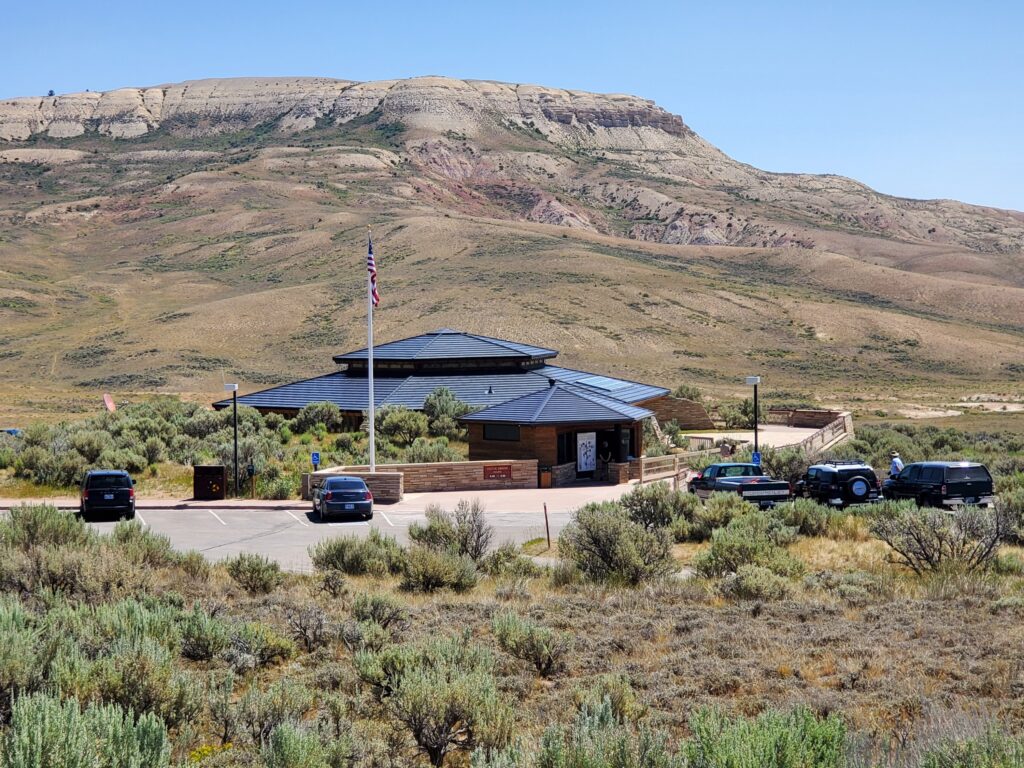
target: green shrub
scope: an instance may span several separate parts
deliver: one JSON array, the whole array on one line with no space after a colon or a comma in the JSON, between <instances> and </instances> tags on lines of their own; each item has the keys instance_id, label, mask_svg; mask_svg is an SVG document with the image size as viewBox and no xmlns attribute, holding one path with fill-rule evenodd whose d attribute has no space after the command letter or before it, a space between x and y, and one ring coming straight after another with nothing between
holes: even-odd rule
<instances>
[{"instance_id":1,"label":"green shrub","mask_svg":"<svg viewBox=\"0 0 1024 768\"><path fill-rule=\"evenodd\" d=\"M418 437L405 449L404 458L405 463L433 463L462 461L465 457L458 451L449 446L448 438L443 435L432 440L424 437Z\"/></svg>"},{"instance_id":2,"label":"green shrub","mask_svg":"<svg viewBox=\"0 0 1024 768\"><path fill-rule=\"evenodd\" d=\"M291 429L302 434L311 430L318 424L323 424L327 430L334 433L344 430L344 418L341 410L336 404L328 402L316 402L305 405L292 420Z\"/></svg>"},{"instance_id":3,"label":"green shrub","mask_svg":"<svg viewBox=\"0 0 1024 768\"><path fill-rule=\"evenodd\" d=\"M703 395L699 387L691 384L680 384L672 391L672 396L676 398L691 400L699 403L703 402Z\"/></svg>"},{"instance_id":4,"label":"green shrub","mask_svg":"<svg viewBox=\"0 0 1024 768\"><path fill-rule=\"evenodd\" d=\"M1018 768L1024 764L1024 740L1006 735L994 728L979 737L960 741L947 741L926 752L921 759L921 768Z\"/></svg>"},{"instance_id":5,"label":"green shrub","mask_svg":"<svg viewBox=\"0 0 1024 768\"><path fill-rule=\"evenodd\" d=\"M549 628L541 626L510 611L506 611L496 615L492 621L492 630L500 646L513 656L533 664L539 675L545 678L553 676L565 666L565 659L571 648L571 639L567 634L556 632Z\"/></svg>"},{"instance_id":6,"label":"green shrub","mask_svg":"<svg viewBox=\"0 0 1024 768\"><path fill-rule=\"evenodd\" d=\"M101 430L82 430L73 434L71 438L71 447L79 453L88 464L95 464L104 451L113 447L113 439L108 432Z\"/></svg>"},{"instance_id":7,"label":"green shrub","mask_svg":"<svg viewBox=\"0 0 1024 768\"><path fill-rule=\"evenodd\" d=\"M472 644L465 638L440 638L413 646L390 646L377 653L363 652L355 656L357 673L364 682L371 685L395 719L404 724L419 748L434 766L441 766L451 750L470 750L477 747L487 751L500 750L508 744L512 731L512 710L506 698L498 692L493 675L493 658L487 650Z\"/></svg>"},{"instance_id":8,"label":"green shrub","mask_svg":"<svg viewBox=\"0 0 1024 768\"><path fill-rule=\"evenodd\" d=\"M200 582L206 582L209 578L211 571L211 567L209 562L201 552L193 550L179 554L177 564L192 580Z\"/></svg>"},{"instance_id":9,"label":"green shrub","mask_svg":"<svg viewBox=\"0 0 1024 768\"><path fill-rule=\"evenodd\" d=\"M380 533L373 528L365 539L353 536L346 536L323 540L310 548L310 555L315 568L321 572L336 571L351 575L369 574L378 576L395 575L402 572L406 557L405 551L394 538Z\"/></svg>"},{"instance_id":10,"label":"green shrub","mask_svg":"<svg viewBox=\"0 0 1024 768\"><path fill-rule=\"evenodd\" d=\"M278 564L262 555L250 553L242 553L226 561L227 570L232 579L247 591L253 594L268 594L278 587L283 581L283 575Z\"/></svg>"},{"instance_id":11,"label":"green shrub","mask_svg":"<svg viewBox=\"0 0 1024 768\"><path fill-rule=\"evenodd\" d=\"M786 596L790 589L788 581L767 568L757 565L750 564L739 567L736 573L725 576L721 586L721 591L727 596L743 599L772 601L779 600Z\"/></svg>"},{"instance_id":12,"label":"green shrub","mask_svg":"<svg viewBox=\"0 0 1024 768\"><path fill-rule=\"evenodd\" d=\"M298 486L295 478L288 476L281 476L258 483L258 495L263 499L285 500L297 497L298 493Z\"/></svg>"},{"instance_id":13,"label":"green shrub","mask_svg":"<svg viewBox=\"0 0 1024 768\"><path fill-rule=\"evenodd\" d=\"M753 719L728 717L716 710L702 709L693 714L690 719L692 738L686 745L687 768L731 768L742 765L766 768L846 768L848 747L845 726L841 718L834 714L820 719L808 710L800 708L785 714L770 710Z\"/></svg>"},{"instance_id":14,"label":"green shrub","mask_svg":"<svg viewBox=\"0 0 1024 768\"><path fill-rule=\"evenodd\" d=\"M813 462L812 458L802 450L794 447L776 448L769 446L762 446L761 451L762 456L761 465L769 476L786 481L793 485L802 479Z\"/></svg>"},{"instance_id":15,"label":"green shrub","mask_svg":"<svg viewBox=\"0 0 1024 768\"><path fill-rule=\"evenodd\" d=\"M295 724L299 723L304 715L313 705L313 697L308 687L300 683L285 678L263 690L254 685L249 688L240 700L238 708L238 718L256 744L266 745L273 731L279 726L286 723Z\"/></svg>"},{"instance_id":16,"label":"green shrub","mask_svg":"<svg viewBox=\"0 0 1024 768\"><path fill-rule=\"evenodd\" d=\"M521 553L519 547L511 542L507 542L494 550L479 561L480 568L490 576L498 578L526 579L540 576L544 570L532 560Z\"/></svg>"},{"instance_id":17,"label":"green shrub","mask_svg":"<svg viewBox=\"0 0 1024 768\"><path fill-rule=\"evenodd\" d=\"M696 571L705 576L718 576L737 572L743 565L760 565L781 576L797 576L803 571L803 564L788 554L782 547L793 540L796 530L783 525L779 519L767 513L755 512L736 518L724 528L715 530L712 535L710 548L699 554L694 560L693 564Z\"/></svg>"},{"instance_id":18,"label":"green shrub","mask_svg":"<svg viewBox=\"0 0 1024 768\"><path fill-rule=\"evenodd\" d=\"M467 591L476 585L478 577L474 561L469 556L444 550L439 551L422 546L412 546L407 554L400 587L407 591L430 592L446 588L459 592Z\"/></svg>"},{"instance_id":19,"label":"green shrub","mask_svg":"<svg viewBox=\"0 0 1024 768\"><path fill-rule=\"evenodd\" d=\"M577 690L574 696L578 710L588 709L593 712L607 702L611 709L611 714L615 722L624 723L638 723L647 713L647 707L640 703L629 679L624 674L605 674L599 676L587 689Z\"/></svg>"},{"instance_id":20,"label":"green shrub","mask_svg":"<svg viewBox=\"0 0 1024 768\"><path fill-rule=\"evenodd\" d=\"M343 623L340 633L342 641L352 653L367 652L377 652L384 648L391 640L391 633L374 620L363 620L359 621L351 620Z\"/></svg>"},{"instance_id":21,"label":"green shrub","mask_svg":"<svg viewBox=\"0 0 1024 768\"><path fill-rule=\"evenodd\" d=\"M896 560L919 575L936 569L953 568L969 572L990 567L1000 544L1014 533L1014 524L1005 510L995 509L964 508L952 515L937 509L919 509L911 504L902 503L890 506L891 514L880 513L871 523L871 533L892 548Z\"/></svg>"},{"instance_id":22,"label":"green shrub","mask_svg":"<svg viewBox=\"0 0 1024 768\"><path fill-rule=\"evenodd\" d=\"M83 548L95 542L97 538L93 530L74 514L49 505L20 505L11 509L7 520L0 522L0 539L5 545L24 550L34 547L52 546L57 547Z\"/></svg>"},{"instance_id":23,"label":"green shrub","mask_svg":"<svg viewBox=\"0 0 1024 768\"><path fill-rule=\"evenodd\" d=\"M458 421L460 417L470 412L472 407L458 399L452 391L445 387L439 387L432 391L424 401L423 411L428 420L428 429L431 435L453 439L460 439L464 437L465 430Z\"/></svg>"},{"instance_id":24,"label":"green shrub","mask_svg":"<svg viewBox=\"0 0 1024 768\"><path fill-rule=\"evenodd\" d=\"M657 482L647 485L639 485L620 499L619 503L631 520L649 530L670 527L677 519L691 520L701 504L696 496L682 491L673 491L666 482Z\"/></svg>"},{"instance_id":25,"label":"green shrub","mask_svg":"<svg viewBox=\"0 0 1024 768\"><path fill-rule=\"evenodd\" d=\"M744 500L739 494L727 492L715 492L695 511L690 530L691 539L697 541L704 541L710 538L714 530L725 527L734 519L744 515L756 512L758 508L754 505Z\"/></svg>"},{"instance_id":26,"label":"green shrub","mask_svg":"<svg viewBox=\"0 0 1024 768\"><path fill-rule=\"evenodd\" d=\"M307 654L328 643L331 626L326 613L318 606L310 603L286 607L286 619L294 641L301 643Z\"/></svg>"},{"instance_id":27,"label":"green shrub","mask_svg":"<svg viewBox=\"0 0 1024 768\"><path fill-rule=\"evenodd\" d=\"M485 520L485 508L478 498L468 501L464 499L457 503L454 512L450 513L435 504L429 505L425 511L426 525L415 523L408 528L408 535L414 542L439 552L447 552L470 557L474 562L480 561L485 555L494 536L494 528Z\"/></svg>"},{"instance_id":28,"label":"green shrub","mask_svg":"<svg viewBox=\"0 0 1024 768\"><path fill-rule=\"evenodd\" d=\"M186 658L194 660L210 660L224 652L228 648L231 641L231 633L229 627L222 621L206 613L198 605L194 605L191 613L186 614L181 624L182 642L182 655Z\"/></svg>"},{"instance_id":29,"label":"green shrub","mask_svg":"<svg viewBox=\"0 0 1024 768\"><path fill-rule=\"evenodd\" d=\"M38 694L17 699L14 703L10 727L4 737L0 761L5 768L125 768L132 766L143 768L164 768L170 764L170 744L164 724L154 714L143 714L137 717L115 705L88 705L83 712L75 700L64 701L48 695Z\"/></svg>"},{"instance_id":30,"label":"green shrub","mask_svg":"<svg viewBox=\"0 0 1024 768\"><path fill-rule=\"evenodd\" d=\"M996 501L996 506L1009 520L1014 528L1013 539L1019 543L1024 543L1024 486L1011 487L997 494Z\"/></svg>"},{"instance_id":31,"label":"green shrub","mask_svg":"<svg viewBox=\"0 0 1024 768\"><path fill-rule=\"evenodd\" d=\"M559 539L559 551L562 557L572 562L584 575L593 580L635 585L667 575L675 570L675 564L671 556L671 543L668 533L663 530L648 530L624 516L617 504L588 504L574 512L572 520L563 530Z\"/></svg>"},{"instance_id":32,"label":"green shrub","mask_svg":"<svg viewBox=\"0 0 1024 768\"><path fill-rule=\"evenodd\" d=\"M718 410L719 415L725 423L727 429L752 429L754 425L754 410L752 398L746 398L738 404L729 404L721 405ZM764 424L766 420L767 412L763 403L759 403L758 409L759 413L758 418L759 423Z\"/></svg>"},{"instance_id":33,"label":"green shrub","mask_svg":"<svg viewBox=\"0 0 1024 768\"><path fill-rule=\"evenodd\" d=\"M426 436L428 428L427 416L423 413L411 410L404 406L384 406L377 411L375 425L380 434L399 445L405 446L409 445L417 438Z\"/></svg>"},{"instance_id":34,"label":"green shrub","mask_svg":"<svg viewBox=\"0 0 1024 768\"><path fill-rule=\"evenodd\" d=\"M831 514L831 510L812 499L797 498L790 502L779 505L773 509L773 513L781 519L786 526L795 528L800 535L809 536L820 536L826 532Z\"/></svg>"},{"instance_id":35,"label":"green shrub","mask_svg":"<svg viewBox=\"0 0 1024 768\"><path fill-rule=\"evenodd\" d=\"M225 654L232 666L239 671L267 666L291 658L295 653L295 646L289 639L280 635L269 625L259 622L246 622L233 629L230 644Z\"/></svg>"},{"instance_id":36,"label":"green shrub","mask_svg":"<svg viewBox=\"0 0 1024 768\"><path fill-rule=\"evenodd\" d=\"M287 722L276 726L271 732L266 744L260 752L265 768L331 768L325 746L317 734Z\"/></svg>"},{"instance_id":37,"label":"green shrub","mask_svg":"<svg viewBox=\"0 0 1024 768\"><path fill-rule=\"evenodd\" d=\"M111 541L121 554L133 563L150 568L166 567L178 561L178 555L173 549L170 539L166 535L154 533L136 520L118 522L111 534Z\"/></svg>"},{"instance_id":38,"label":"green shrub","mask_svg":"<svg viewBox=\"0 0 1024 768\"><path fill-rule=\"evenodd\" d=\"M351 609L352 615L357 621L372 621L386 629L393 627L400 628L407 624L409 616L405 606L398 601L386 594L372 594L362 593L356 596Z\"/></svg>"}]
</instances>

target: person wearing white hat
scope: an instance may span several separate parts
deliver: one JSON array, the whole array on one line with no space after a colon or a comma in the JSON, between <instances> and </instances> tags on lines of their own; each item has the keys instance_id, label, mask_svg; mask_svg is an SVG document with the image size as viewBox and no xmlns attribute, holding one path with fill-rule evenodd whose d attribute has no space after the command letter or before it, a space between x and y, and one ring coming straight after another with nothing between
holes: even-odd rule
<instances>
[{"instance_id":1,"label":"person wearing white hat","mask_svg":"<svg viewBox=\"0 0 1024 768\"><path fill-rule=\"evenodd\" d=\"M894 450L890 452L891 461L889 475L894 478L900 474L904 468L904 464L900 457L899 452Z\"/></svg>"}]
</instances>

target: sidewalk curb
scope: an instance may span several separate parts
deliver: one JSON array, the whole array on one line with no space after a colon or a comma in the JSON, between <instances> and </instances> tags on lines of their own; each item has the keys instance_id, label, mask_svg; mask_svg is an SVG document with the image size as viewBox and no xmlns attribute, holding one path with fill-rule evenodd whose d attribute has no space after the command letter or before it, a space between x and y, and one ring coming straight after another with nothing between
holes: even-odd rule
<instances>
[{"instance_id":1,"label":"sidewalk curb","mask_svg":"<svg viewBox=\"0 0 1024 768\"><path fill-rule=\"evenodd\" d=\"M206 503L197 501L177 502L171 500L165 503L153 502L135 504L138 511L154 510L158 511L177 510L215 510L276 511L307 511L311 508L309 503L267 504L257 504L237 502L228 503L218 502ZM61 510L79 510L78 503L54 502L43 499L24 499L12 504L6 502L0 505L0 511L9 511L13 508L24 505L38 505L45 504Z\"/></svg>"}]
</instances>

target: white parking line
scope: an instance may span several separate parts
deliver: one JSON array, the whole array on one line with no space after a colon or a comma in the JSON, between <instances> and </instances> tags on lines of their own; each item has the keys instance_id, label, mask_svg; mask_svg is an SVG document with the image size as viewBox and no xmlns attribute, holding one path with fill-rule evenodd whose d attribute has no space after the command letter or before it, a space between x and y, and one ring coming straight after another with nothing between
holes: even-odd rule
<instances>
[{"instance_id":1,"label":"white parking line","mask_svg":"<svg viewBox=\"0 0 1024 768\"><path fill-rule=\"evenodd\" d=\"M389 526L394 527L393 523L383 511L379 511L380 514L387 523Z\"/></svg>"},{"instance_id":2,"label":"white parking line","mask_svg":"<svg viewBox=\"0 0 1024 768\"><path fill-rule=\"evenodd\" d=\"M223 525L227 526L227 523L221 518L213 511L211 510L207 510L212 515Z\"/></svg>"},{"instance_id":3,"label":"white parking line","mask_svg":"<svg viewBox=\"0 0 1024 768\"><path fill-rule=\"evenodd\" d=\"M290 516L302 525L302 526L309 527L309 524L305 521L301 519L294 514L290 510L285 510L289 516Z\"/></svg>"},{"instance_id":4,"label":"white parking line","mask_svg":"<svg viewBox=\"0 0 1024 768\"><path fill-rule=\"evenodd\" d=\"M136 510L136 515L143 526L147 526L148 525L142 515L137 511Z\"/></svg>"}]
</instances>

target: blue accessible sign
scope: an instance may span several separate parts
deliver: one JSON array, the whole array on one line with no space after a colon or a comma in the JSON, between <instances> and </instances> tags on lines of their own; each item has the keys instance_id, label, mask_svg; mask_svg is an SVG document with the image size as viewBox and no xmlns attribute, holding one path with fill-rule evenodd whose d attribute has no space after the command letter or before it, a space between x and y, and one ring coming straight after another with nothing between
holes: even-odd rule
<instances>
[{"instance_id":1,"label":"blue accessible sign","mask_svg":"<svg viewBox=\"0 0 1024 768\"><path fill-rule=\"evenodd\" d=\"M752 457L752 463L760 467L761 463L762 457L760 452L753 452Z\"/></svg>"},{"instance_id":2,"label":"blue accessible sign","mask_svg":"<svg viewBox=\"0 0 1024 768\"><path fill-rule=\"evenodd\" d=\"M311 462L314 467L318 466L320 463L320 452L311 452Z\"/></svg>"}]
</instances>

